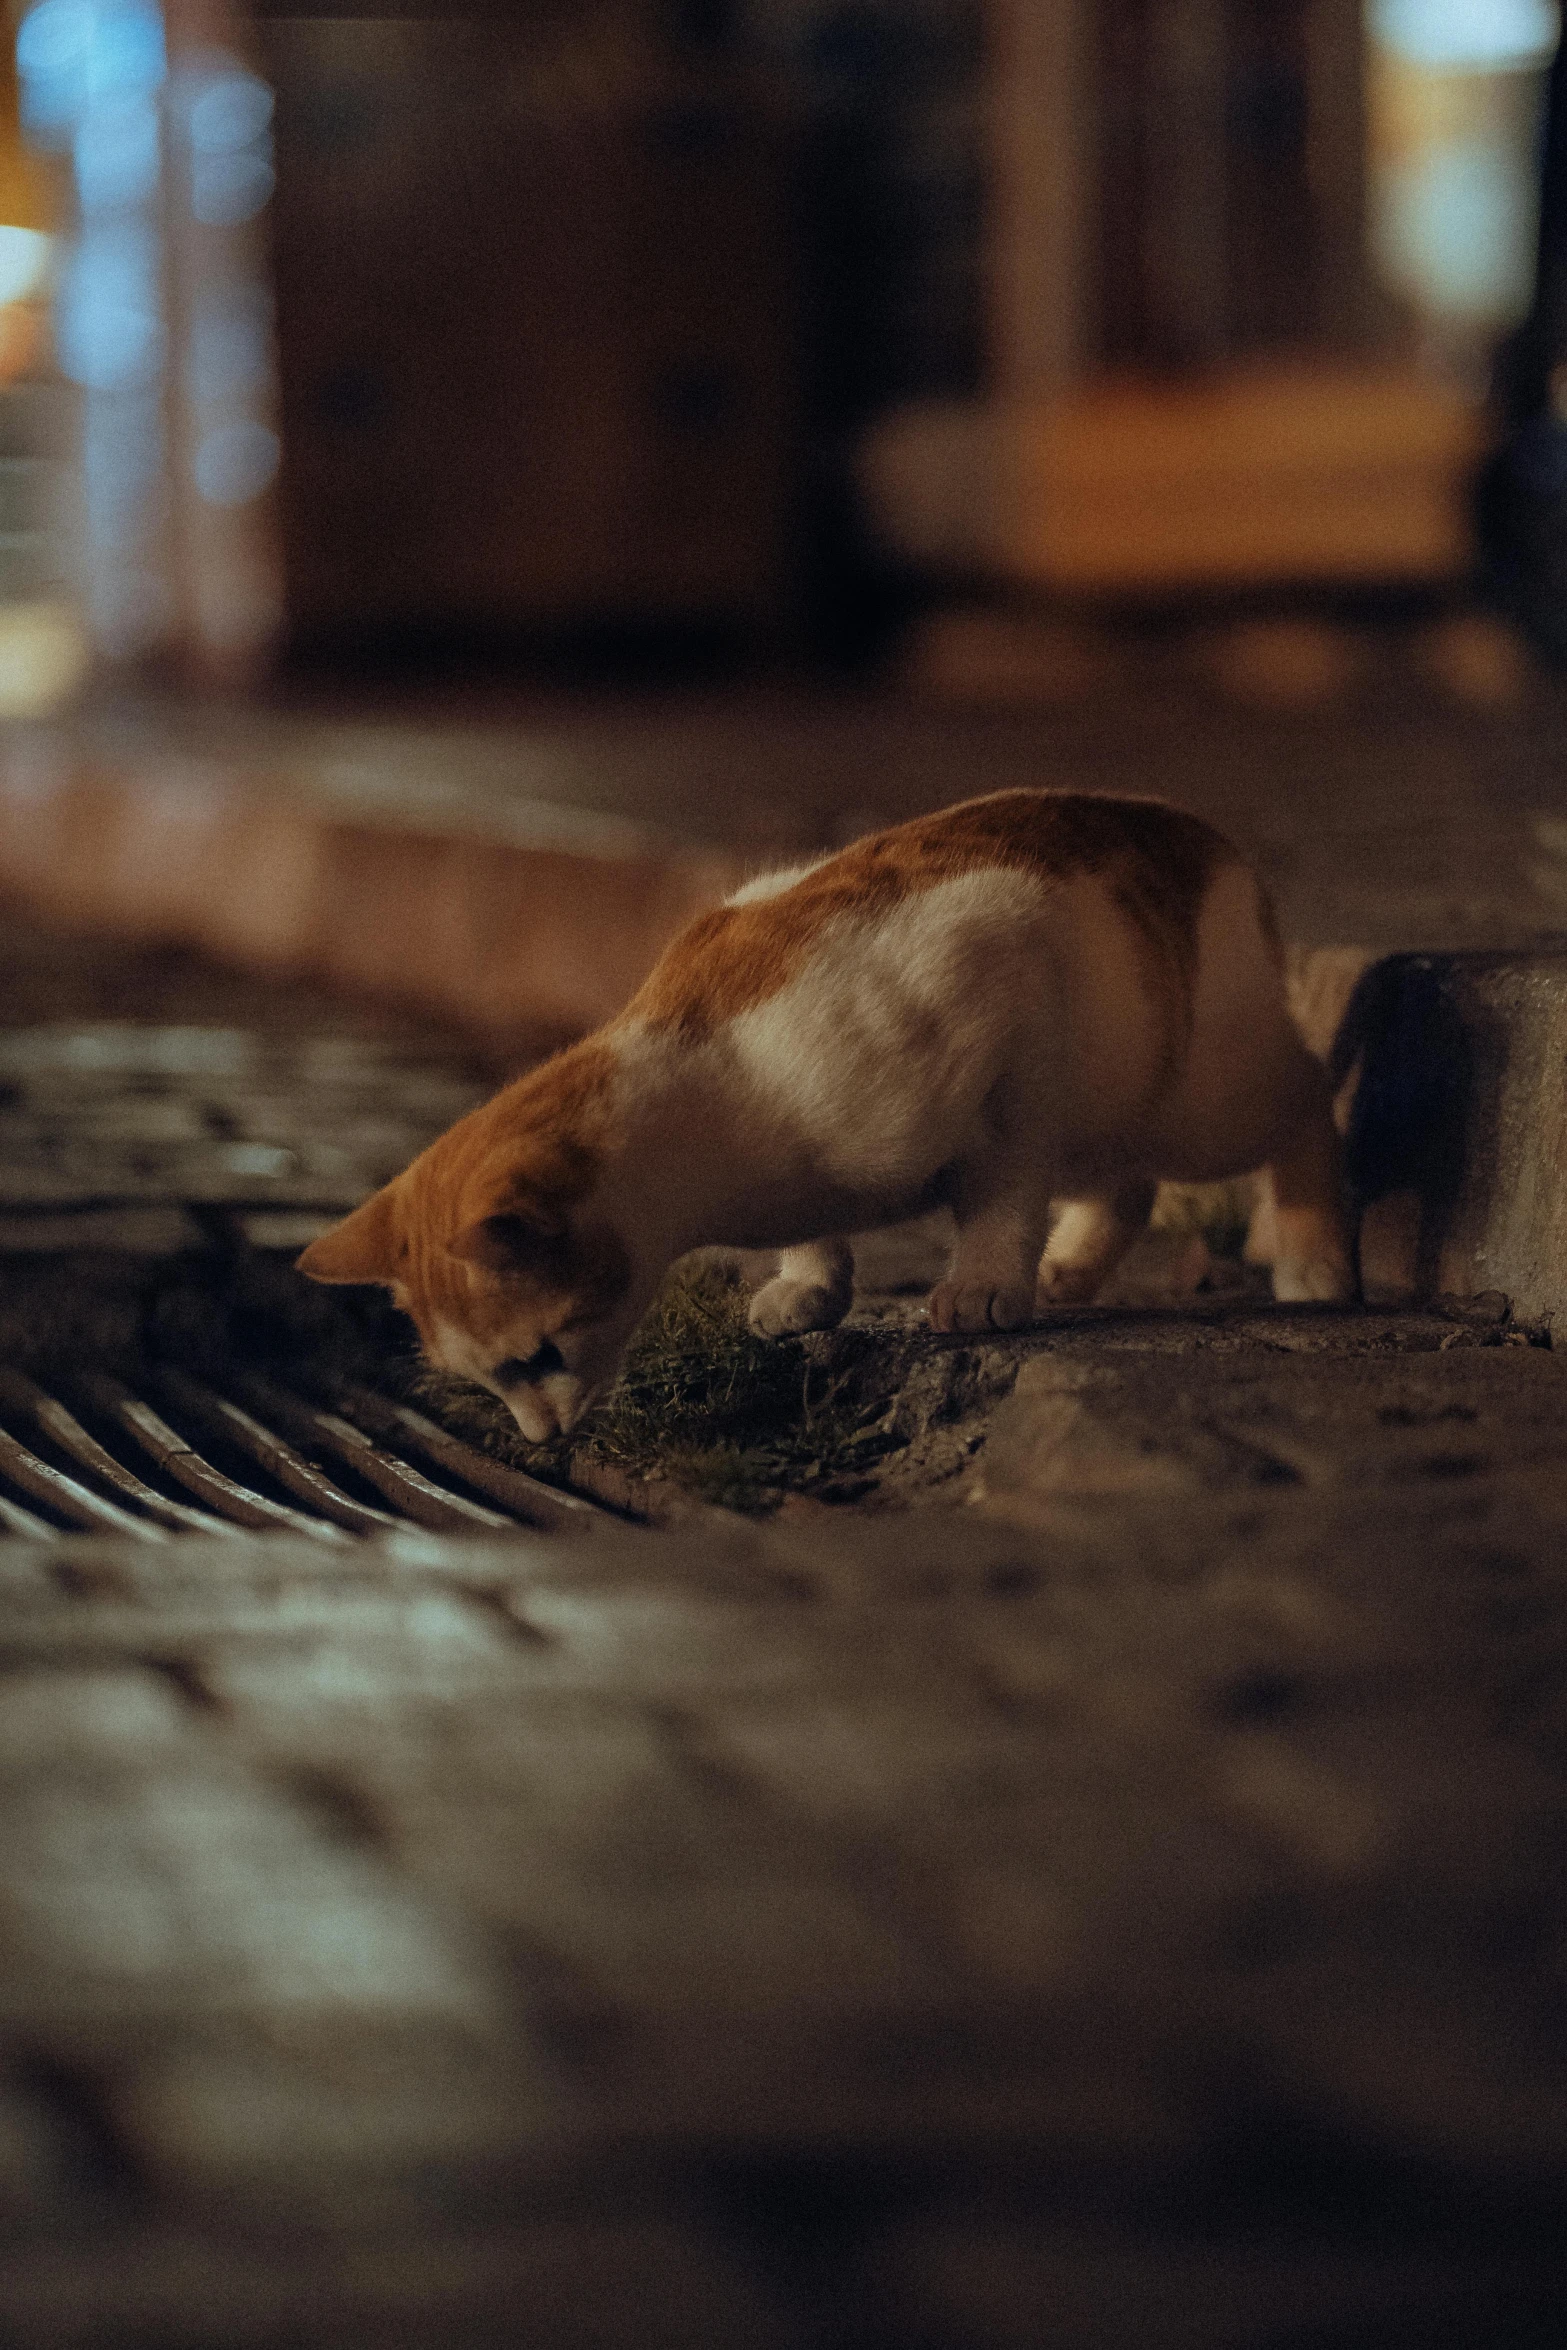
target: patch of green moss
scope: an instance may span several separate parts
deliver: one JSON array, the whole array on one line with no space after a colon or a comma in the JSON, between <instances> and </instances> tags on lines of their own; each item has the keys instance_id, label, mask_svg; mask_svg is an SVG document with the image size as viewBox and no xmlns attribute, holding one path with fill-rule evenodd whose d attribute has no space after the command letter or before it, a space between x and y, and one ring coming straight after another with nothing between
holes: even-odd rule
<instances>
[{"instance_id":1,"label":"patch of green moss","mask_svg":"<svg viewBox=\"0 0 1567 2350\"><path fill-rule=\"evenodd\" d=\"M419 1382L422 1399L451 1429L534 1474L564 1480L573 1456L587 1455L634 1478L662 1478L720 1506L754 1512L771 1509L788 1489L812 1490L860 1479L896 1441L885 1426L885 1402L861 1397L851 1376L819 1368L801 1339L758 1337L745 1320L749 1292L734 1275L705 1268L678 1272L667 1282L632 1343L619 1381L573 1436L541 1447L528 1444L499 1400L483 1390L428 1373Z\"/></svg>"}]
</instances>

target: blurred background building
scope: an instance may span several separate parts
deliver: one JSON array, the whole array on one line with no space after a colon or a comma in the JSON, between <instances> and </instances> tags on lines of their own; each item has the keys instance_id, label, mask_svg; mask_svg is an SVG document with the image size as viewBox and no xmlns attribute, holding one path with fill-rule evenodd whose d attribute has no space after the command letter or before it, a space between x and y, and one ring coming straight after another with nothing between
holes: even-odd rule
<instances>
[{"instance_id":1,"label":"blurred background building","mask_svg":"<svg viewBox=\"0 0 1567 2350\"><path fill-rule=\"evenodd\" d=\"M13 705L58 697L90 657L243 681L286 647L340 658L459 645L494 653L592 635L855 653L873 641L892 581L1095 599L1280 587L1443 587L1473 570L1472 483L1490 431L1484 404L1493 351L1528 313L1534 281L1541 97L1558 27L1551 0L683 0L527 0L315 9L296 0L13 0L16 64L0 161L0 367L5 373L3 573Z\"/></svg>"}]
</instances>

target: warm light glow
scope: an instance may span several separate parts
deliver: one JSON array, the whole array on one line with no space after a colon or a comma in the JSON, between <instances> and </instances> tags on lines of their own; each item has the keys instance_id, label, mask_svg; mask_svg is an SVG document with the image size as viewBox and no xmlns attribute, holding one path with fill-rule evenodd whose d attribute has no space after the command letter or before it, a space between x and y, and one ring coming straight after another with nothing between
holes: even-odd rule
<instances>
[{"instance_id":1,"label":"warm light glow","mask_svg":"<svg viewBox=\"0 0 1567 2350\"><path fill-rule=\"evenodd\" d=\"M243 68L227 66L212 75L188 109L191 143L199 152L216 153L240 150L263 138L273 114L273 95L264 82Z\"/></svg>"},{"instance_id":2,"label":"warm light glow","mask_svg":"<svg viewBox=\"0 0 1567 2350\"><path fill-rule=\"evenodd\" d=\"M156 96L140 90L116 94L85 113L78 123L73 137L73 158L79 198L84 217L151 204L157 196L161 169L160 126Z\"/></svg>"},{"instance_id":3,"label":"warm light glow","mask_svg":"<svg viewBox=\"0 0 1567 2350\"><path fill-rule=\"evenodd\" d=\"M98 647L118 658L144 652L159 641L173 607L162 536L161 485L166 433L164 383L168 336L162 220L164 172L162 95L169 71L158 0L37 0L21 19L16 46L23 130L34 145L69 160L76 188L80 227L59 258L53 320L55 350L63 372L88 393L81 407L82 592L91 633ZM24 631L5 657L16 677L41 658L35 638Z\"/></svg>"},{"instance_id":4,"label":"warm light glow","mask_svg":"<svg viewBox=\"0 0 1567 2350\"><path fill-rule=\"evenodd\" d=\"M42 289L50 264L53 240L42 232L22 227L0 226L0 306L29 299Z\"/></svg>"},{"instance_id":5,"label":"warm light glow","mask_svg":"<svg viewBox=\"0 0 1567 2350\"><path fill-rule=\"evenodd\" d=\"M76 691L87 671L89 654L80 624L70 606L53 601L11 602L0 605L0 719L43 716L60 707Z\"/></svg>"},{"instance_id":6,"label":"warm light glow","mask_svg":"<svg viewBox=\"0 0 1567 2350\"><path fill-rule=\"evenodd\" d=\"M1494 71L1536 62L1549 55L1557 40L1559 12L1552 0L1373 0L1369 18L1374 37L1392 53L1428 67Z\"/></svg>"},{"instance_id":7,"label":"warm light glow","mask_svg":"<svg viewBox=\"0 0 1567 2350\"><path fill-rule=\"evenodd\" d=\"M22 80L22 126L42 145L66 144L74 127L103 97L156 89L165 79L166 67L161 9L151 0L39 0L21 22L15 50Z\"/></svg>"},{"instance_id":8,"label":"warm light glow","mask_svg":"<svg viewBox=\"0 0 1567 2350\"><path fill-rule=\"evenodd\" d=\"M160 273L161 249L154 224L133 217L85 228L65 270L57 312L56 331L61 363L69 378L93 391L115 391L155 385L161 374L165 345Z\"/></svg>"},{"instance_id":9,"label":"warm light glow","mask_svg":"<svg viewBox=\"0 0 1567 2350\"><path fill-rule=\"evenodd\" d=\"M1425 157L1415 169L1390 177L1383 192L1379 224L1381 250L1388 277L1425 310L1494 330L1510 325L1526 313L1531 292L1535 202L1533 183L1511 152L1476 141L1458 143Z\"/></svg>"},{"instance_id":10,"label":"warm light glow","mask_svg":"<svg viewBox=\"0 0 1567 2350\"><path fill-rule=\"evenodd\" d=\"M253 219L270 199L274 185L271 132L274 97L266 84L236 60L219 57L208 69L186 73L185 118L190 147L191 203L195 219L207 226L234 227Z\"/></svg>"},{"instance_id":11,"label":"warm light glow","mask_svg":"<svg viewBox=\"0 0 1567 2350\"><path fill-rule=\"evenodd\" d=\"M0 386L7 385L30 371L42 356L46 343L46 322L40 306L31 302L0 305Z\"/></svg>"},{"instance_id":12,"label":"warm light glow","mask_svg":"<svg viewBox=\"0 0 1567 2350\"><path fill-rule=\"evenodd\" d=\"M198 492L213 505L229 507L247 504L269 487L277 473L281 456L277 434L256 420L240 419L214 427L202 439L194 456L193 471Z\"/></svg>"}]
</instances>

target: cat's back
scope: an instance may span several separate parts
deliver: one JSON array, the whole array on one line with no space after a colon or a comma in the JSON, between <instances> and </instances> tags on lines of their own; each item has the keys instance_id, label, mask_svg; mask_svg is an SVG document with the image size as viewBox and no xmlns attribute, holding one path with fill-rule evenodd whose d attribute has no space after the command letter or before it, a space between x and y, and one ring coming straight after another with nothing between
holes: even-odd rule
<instances>
[{"instance_id":1,"label":"cat's back","mask_svg":"<svg viewBox=\"0 0 1567 2350\"><path fill-rule=\"evenodd\" d=\"M968 802L876 833L813 865L762 877L695 922L675 940L631 1004L626 1018L695 1041L776 999L829 964L864 974L886 962L915 987L923 969L936 987L954 985L965 955L1000 956L1046 910L1069 903L1089 908L1088 930L1117 934L1142 963L1166 970L1171 988L1189 995L1197 962L1200 917L1212 878L1238 854L1212 826L1155 800L1013 790Z\"/></svg>"}]
</instances>

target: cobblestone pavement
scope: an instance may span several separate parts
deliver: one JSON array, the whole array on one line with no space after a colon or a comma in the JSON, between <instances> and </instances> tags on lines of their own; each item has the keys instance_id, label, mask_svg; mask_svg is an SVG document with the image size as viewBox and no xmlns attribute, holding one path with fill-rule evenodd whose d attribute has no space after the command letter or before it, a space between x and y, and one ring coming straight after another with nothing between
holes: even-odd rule
<instances>
[{"instance_id":1,"label":"cobblestone pavement","mask_svg":"<svg viewBox=\"0 0 1567 2350\"><path fill-rule=\"evenodd\" d=\"M1567 1432L1561 1359L1488 1300L1429 1315L1270 1314L1245 1303L1076 1317L1022 1344L964 1505L866 1517L814 1506L757 1526L712 1515L667 1535L603 1520L570 1536L449 1539L407 1528L355 1543L258 1536L0 1538L0 2341L17 2350L704 2346L794 2350L1479 2350L1563 2339L1567 2154ZM99 1188L11 1197L6 1217L315 1213L319 1161L263 1197L225 1149L294 1151L320 1133L327 1083L365 1170L472 1081L435 1038L276 1009L182 965L176 990L142 967L34 991L8 1039L12 1129L78 1170L103 1117ZM62 1037L102 1036L117 1001L157 1034L231 1039L99 1056L93 1110ZM121 1079L151 1066L177 1116L171 1135L140 1130ZM373 1085L319 1052L334 1033L371 1057ZM26 1263L68 1270L57 1239Z\"/></svg>"},{"instance_id":2,"label":"cobblestone pavement","mask_svg":"<svg viewBox=\"0 0 1567 2350\"><path fill-rule=\"evenodd\" d=\"M297 1248L334 1213L356 1204L487 1092L494 1076L453 1033L297 986L272 986L209 968L184 953L128 949L57 938L13 917L0 929L0 1253L88 1246L161 1254L201 1240L189 1209L219 1211L260 1239Z\"/></svg>"}]
</instances>

